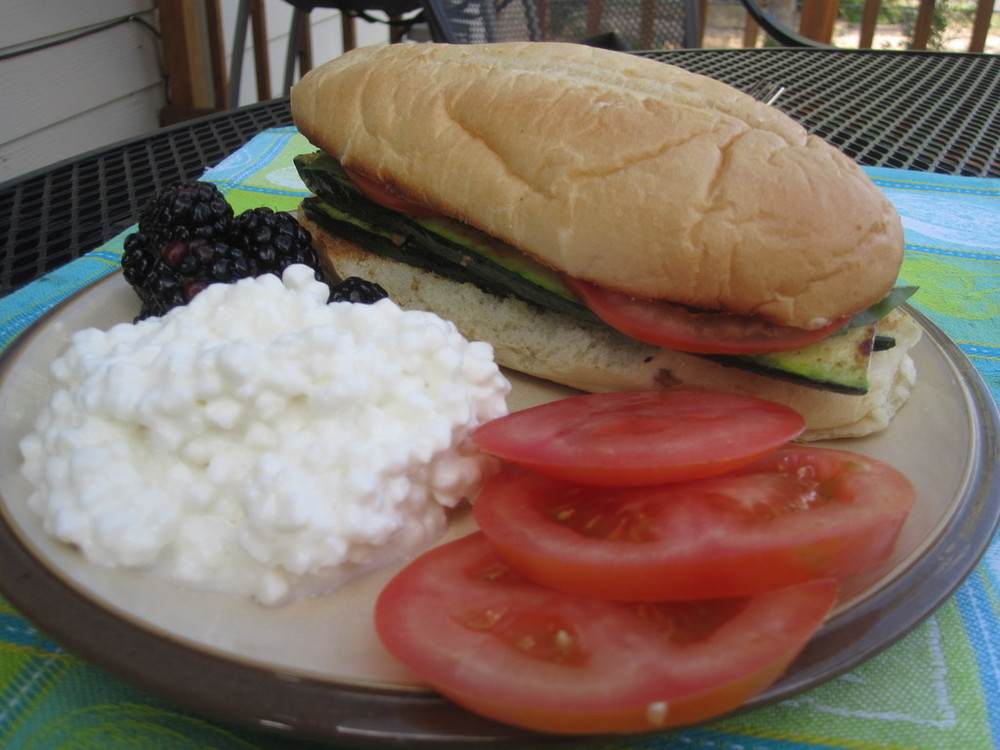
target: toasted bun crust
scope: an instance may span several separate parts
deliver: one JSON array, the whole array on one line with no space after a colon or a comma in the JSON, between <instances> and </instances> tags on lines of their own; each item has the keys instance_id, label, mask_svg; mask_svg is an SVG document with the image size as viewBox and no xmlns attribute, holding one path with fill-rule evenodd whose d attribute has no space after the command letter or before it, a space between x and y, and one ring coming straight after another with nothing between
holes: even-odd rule
<instances>
[{"instance_id":1,"label":"toasted bun crust","mask_svg":"<svg viewBox=\"0 0 1000 750\"><path fill-rule=\"evenodd\" d=\"M698 357L642 344L601 325L591 325L510 297L503 298L485 293L470 283L462 283L372 254L338 237L327 234L300 212L299 220L311 231L323 268L336 279L356 275L380 283L396 303L405 308L432 311L452 321L468 339L488 341L493 345L496 361L505 367L579 390L597 392L649 389L688 385L724 392L751 395L783 403L799 411L807 421L806 440L862 436L884 429L899 407L908 399L915 380L915 367L907 353L922 335L919 326L907 315L896 312L881 324L897 338L896 348L874 354L870 373L871 389L865 396L849 396L800 386L719 365Z\"/></svg>"},{"instance_id":2,"label":"toasted bun crust","mask_svg":"<svg viewBox=\"0 0 1000 750\"><path fill-rule=\"evenodd\" d=\"M722 83L650 59L573 44L506 43L489 45L390 45L359 48L311 71L292 89L291 102L296 126L317 146L352 168L420 202L500 238L559 270L643 298L662 298L699 307L758 315L782 323L811 329L879 301L896 280L903 249L901 223L892 205L854 162L777 111Z\"/></svg>"}]
</instances>

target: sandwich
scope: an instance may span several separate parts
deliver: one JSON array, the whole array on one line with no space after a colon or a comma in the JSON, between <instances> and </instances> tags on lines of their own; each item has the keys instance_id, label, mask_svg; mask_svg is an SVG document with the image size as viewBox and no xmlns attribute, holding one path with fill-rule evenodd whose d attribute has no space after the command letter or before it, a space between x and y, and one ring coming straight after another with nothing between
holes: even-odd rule
<instances>
[{"instance_id":1,"label":"sandwich","mask_svg":"<svg viewBox=\"0 0 1000 750\"><path fill-rule=\"evenodd\" d=\"M399 306L430 310L454 322L464 336L492 343L500 365L574 388L591 392L691 386L755 395L788 404L806 416L807 438L856 437L883 429L912 392L916 374L911 354L921 330L900 305L913 290L896 286L904 247L901 221L890 202L854 162L780 112L725 84L651 59L579 45L555 43L505 43L483 45L401 44L358 48L308 72L290 93L294 123L317 150L296 158L296 167L313 195L301 203L300 220L310 231L323 267L335 278L361 276L382 285Z\"/></svg>"}]
</instances>

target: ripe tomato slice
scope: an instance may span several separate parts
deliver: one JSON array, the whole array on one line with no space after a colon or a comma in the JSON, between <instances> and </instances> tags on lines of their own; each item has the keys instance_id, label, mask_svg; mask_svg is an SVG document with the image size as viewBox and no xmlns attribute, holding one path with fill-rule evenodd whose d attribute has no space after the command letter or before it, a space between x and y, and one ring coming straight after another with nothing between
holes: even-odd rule
<instances>
[{"instance_id":1,"label":"ripe tomato slice","mask_svg":"<svg viewBox=\"0 0 1000 750\"><path fill-rule=\"evenodd\" d=\"M837 584L827 580L744 598L691 603L625 604L562 593L521 579L500 562L479 532L427 552L400 572L385 588L376 603L376 630L389 651L441 693L467 709L499 721L541 731L580 734L650 731L704 720L734 709L777 679L823 621L836 597Z\"/></svg>"},{"instance_id":2,"label":"ripe tomato slice","mask_svg":"<svg viewBox=\"0 0 1000 750\"><path fill-rule=\"evenodd\" d=\"M823 339L841 329L847 322L846 318L819 329L809 330L776 324L755 316L715 311L695 311L664 300L643 300L578 279L564 275L564 280L590 310L610 326L631 337L647 343L689 353L746 355L794 350Z\"/></svg>"},{"instance_id":3,"label":"ripe tomato slice","mask_svg":"<svg viewBox=\"0 0 1000 750\"><path fill-rule=\"evenodd\" d=\"M357 188L370 200L388 209L416 216L426 217L439 215L439 212L434 211L428 207L404 197L379 181L375 180L342 165L343 169Z\"/></svg>"},{"instance_id":4,"label":"ripe tomato slice","mask_svg":"<svg viewBox=\"0 0 1000 750\"><path fill-rule=\"evenodd\" d=\"M750 463L800 435L804 428L803 417L786 406L761 399L690 389L587 394L551 402L513 413L480 426L473 434L473 441L486 452L550 476L590 484L632 486L692 479L722 473Z\"/></svg>"},{"instance_id":5,"label":"ripe tomato slice","mask_svg":"<svg viewBox=\"0 0 1000 750\"><path fill-rule=\"evenodd\" d=\"M563 482L514 467L504 469L488 481L478 496L473 510L475 519L502 560L520 574L542 584L579 594L625 600L693 599L743 595L820 578L843 578L873 567L888 557L916 496L912 484L892 466L846 451L791 445L735 473L690 482L637 488L603 488Z\"/></svg>"}]
</instances>

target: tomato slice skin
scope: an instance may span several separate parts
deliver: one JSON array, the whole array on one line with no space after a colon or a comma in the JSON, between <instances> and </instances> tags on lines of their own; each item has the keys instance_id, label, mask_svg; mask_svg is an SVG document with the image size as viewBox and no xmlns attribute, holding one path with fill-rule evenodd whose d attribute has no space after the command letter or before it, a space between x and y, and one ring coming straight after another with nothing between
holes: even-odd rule
<instances>
[{"instance_id":1,"label":"tomato slice skin","mask_svg":"<svg viewBox=\"0 0 1000 750\"><path fill-rule=\"evenodd\" d=\"M889 556L915 498L915 488L901 473L881 462L844 451L806 446L788 446L745 468L726 475L684 483L635 488L604 488L568 483L514 467L505 468L486 483L473 508L474 517L500 558L520 575L545 585L583 595L624 600L696 599L745 595L820 578L842 579L878 565Z\"/></svg>"},{"instance_id":2,"label":"tomato slice skin","mask_svg":"<svg viewBox=\"0 0 1000 750\"><path fill-rule=\"evenodd\" d=\"M540 731L579 734L650 731L704 720L734 709L776 680L820 625L837 595L836 582L823 581L737 600L691 604L632 605L570 595L533 584L508 571L479 532L426 552L390 581L376 602L376 630L388 650L437 690L469 710L506 723Z\"/></svg>"},{"instance_id":3,"label":"tomato slice skin","mask_svg":"<svg viewBox=\"0 0 1000 750\"><path fill-rule=\"evenodd\" d=\"M564 280L590 310L610 326L631 337L647 343L688 353L746 355L796 350L832 335L846 325L848 318L841 319L821 328L810 330L777 324L752 315L743 315L719 311L695 311L667 301L639 299L580 279L564 276Z\"/></svg>"},{"instance_id":4,"label":"tomato slice skin","mask_svg":"<svg viewBox=\"0 0 1000 750\"><path fill-rule=\"evenodd\" d=\"M424 205L411 200L401 195L382 183L366 176L359 172L341 165L345 172L357 188L371 201L391 210L409 214L414 216L427 217L440 215L440 213Z\"/></svg>"},{"instance_id":5,"label":"tomato slice skin","mask_svg":"<svg viewBox=\"0 0 1000 750\"><path fill-rule=\"evenodd\" d=\"M471 438L483 451L549 476L587 484L615 486L635 486L694 479L723 473L750 463L801 435L805 424L802 415L783 405L752 397L714 393L695 389L673 389L665 390L586 394L559 400L518 411L481 425Z\"/></svg>"}]
</instances>

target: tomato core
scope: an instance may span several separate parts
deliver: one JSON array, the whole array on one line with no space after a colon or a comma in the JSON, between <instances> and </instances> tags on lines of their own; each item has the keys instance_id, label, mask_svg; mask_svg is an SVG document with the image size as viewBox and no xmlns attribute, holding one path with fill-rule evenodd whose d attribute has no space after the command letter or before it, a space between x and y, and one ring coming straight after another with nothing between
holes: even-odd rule
<instances>
[{"instance_id":1,"label":"tomato core","mask_svg":"<svg viewBox=\"0 0 1000 750\"><path fill-rule=\"evenodd\" d=\"M574 496L551 509L547 514L553 522L563 528L570 529L584 537L609 541L635 543L639 544L655 542L659 538L654 522L657 514L655 508L649 508L642 502L621 502L619 498L598 492L586 497Z\"/></svg>"},{"instance_id":2,"label":"tomato core","mask_svg":"<svg viewBox=\"0 0 1000 750\"><path fill-rule=\"evenodd\" d=\"M724 624L736 618L748 606L749 598L731 598L670 602L642 602L632 605L637 616L643 621L651 625L673 644L690 644L706 640L714 634Z\"/></svg>"},{"instance_id":3,"label":"tomato core","mask_svg":"<svg viewBox=\"0 0 1000 750\"><path fill-rule=\"evenodd\" d=\"M831 483L812 480L788 474L763 474L746 478L736 488L729 482L722 482L717 490L713 492L710 485L705 485L709 490L706 501L712 508L724 513L739 515L750 521L758 522L773 521L788 514L815 509L836 501L835 491Z\"/></svg>"}]
</instances>

